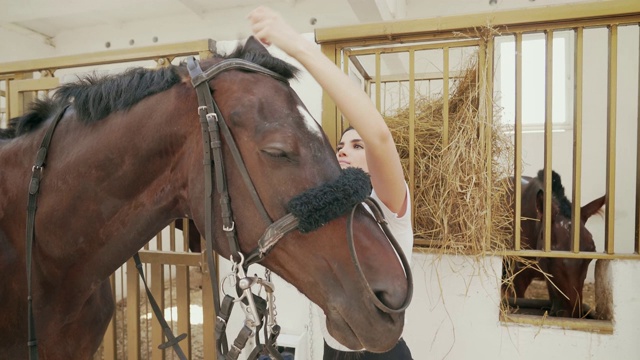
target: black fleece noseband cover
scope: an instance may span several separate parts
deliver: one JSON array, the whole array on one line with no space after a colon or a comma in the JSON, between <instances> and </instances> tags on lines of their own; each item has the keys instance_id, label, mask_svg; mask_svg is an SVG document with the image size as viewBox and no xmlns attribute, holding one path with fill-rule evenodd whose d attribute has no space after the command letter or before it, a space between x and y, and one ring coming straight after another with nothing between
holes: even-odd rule
<instances>
[{"instance_id":1,"label":"black fleece noseband cover","mask_svg":"<svg viewBox=\"0 0 640 360\"><path fill-rule=\"evenodd\" d=\"M372 187L369 175L359 168L348 168L343 170L338 178L321 186L309 190L293 198L287 205L287 210L299 219L299 223L298 228L300 232L305 233L315 230L330 221L348 212L357 204L361 202L371 194Z\"/></svg>"}]
</instances>

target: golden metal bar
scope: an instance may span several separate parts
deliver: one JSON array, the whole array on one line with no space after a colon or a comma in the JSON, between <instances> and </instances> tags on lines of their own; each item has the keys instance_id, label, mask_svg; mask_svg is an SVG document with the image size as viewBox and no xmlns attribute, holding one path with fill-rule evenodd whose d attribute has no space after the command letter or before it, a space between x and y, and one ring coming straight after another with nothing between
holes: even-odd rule
<instances>
[{"instance_id":1,"label":"golden metal bar","mask_svg":"<svg viewBox=\"0 0 640 360\"><path fill-rule=\"evenodd\" d=\"M486 52L487 56L486 63L486 75L484 82L486 88L485 97L480 101L487 103L486 110L486 116L485 135L486 141L485 145L486 155L486 172L487 188L490 189L493 187L492 167L493 155L492 157L493 131L493 118L494 114L493 109L494 100L493 88L494 50L494 37L490 37L487 41L487 47ZM492 219L492 191L487 191L486 194L486 242L485 240L486 249L489 249L491 245Z\"/></svg>"},{"instance_id":2,"label":"golden metal bar","mask_svg":"<svg viewBox=\"0 0 640 360\"><path fill-rule=\"evenodd\" d=\"M409 82L409 74L393 74L391 75L384 75L380 77L380 83L395 82ZM430 72L428 73L416 73L414 77L415 80L425 81L426 80L442 80L442 72ZM463 78L464 74L462 71L453 71L449 70L449 78Z\"/></svg>"},{"instance_id":3,"label":"golden metal bar","mask_svg":"<svg viewBox=\"0 0 640 360\"><path fill-rule=\"evenodd\" d=\"M156 249L160 251L165 250L164 248L163 250L163 236L162 231L156 234Z\"/></svg>"},{"instance_id":4,"label":"golden metal bar","mask_svg":"<svg viewBox=\"0 0 640 360\"><path fill-rule=\"evenodd\" d=\"M365 81L367 81L371 80L371 78L364 67L361 63L357 56L351 55L347 55L346 50L344 56L345 59L349 59L354 66L361 75Z\"/></svg>"},{"instance_id":5,"label":"golden metal bar","mask_svg":"<svg viewBox=\"0 0 640 360\"><path fill-rule=\"evenodd\" d=\"M487 148L487 143L491 141L491 137L490 128L488 132L487 129L489 128L488 121L488 117L490 114L489 109L493 105L489 105L489 96L488 92L491 86L485 86L487 81L491 81L489 75L489 69L492 65L493 57L490 53L494 48L486 42L480 43L478 54L478 73L477 75L479 79L479 103L478 116L480 117L479 136L479 148ZM490 206L487 206L486 211L488 211L484 214L487 231L486 242L482 244L484 246L490 243L491 239L490 235L491 219L491 213ZM487 199L491 196L491 192L487 192L486 199ZM490 155L488 161L492 161Z\"/></svg>"},{"instance_id":6,"label":"golden metal bar","mask_svg":"<svg viewBox=\"0 0 640 360\"><path fill-rule=\"evenodd\" d=\"M542 250L522 250L518 251L504 250L506 251L492 252L486 252L487 255L513 256L528 257L554 258L585 259L622 260L622 259L635 260L640 260L640 254L630 253L609 254L601 252L585 252L575 253L571 251L564 251L556 250L547 252Z\"/></svg>"},{"instance_id":7,"label":"golden metal bar","mask_svg":"<svg viewBox=\"0 0 640 360\"><path fill-rule=\"evenodd\" d=\"M606 176L606 185L605 222L605 252L609 254L614 254L615 203L615 183L616 161L616 133L617 111L617 65L618 43L618 28L615 24L609 27L609 61L607 108L607 153Z\"/></svg>"},{"instance_id":8,"label":"golden metal bar","mask_svg":"<svg viewBox=\"0 0 640 360\"><path fill-rule=\"evenodd\" d=\"M216 52L216 48L215 43L213 49L209 49L201 51L198 52L199 59L203 60L204 59L212 58Z\"/></svg>"},{"instance_id":9,"label":"golden metal bar","mask_svg":"<svg viewBox=\"0 0 640 360\"><path fill-rule=\"evenodd\" d=\"M487 52L486 43L482 43L479 48L478 54L478 79L486 79L483 74L485 73L487 65ZM483 85L479 85L479 99L480 99L478 107L479 107L478 112L479 116L486 115L486 102L482 101L482 99L486 99L485 94L486 89ZM484 145L485 138L484 125L482 121L480 121L479 130L479 146L481 149ZM479 80L480 84L483 80Z\"/></svg>"},{"instance_id":10,"label":"golden metal bar","mask_svg":"<svg viewBox=\"0 0 640 360\"><path fill-rule=\"evenodd\" d=\"M381 103L380 107L381 111L380 111L383 115L386 113L387 103L387 83L380 83L381 89Z\"/></svg>"},{"instance_id":11,"label":"golden metal bar","mask_svg":"<svg viewBox=\"0 0 640 360\"><path fill-rule=\"evenodd\" d=\"M562 21L551 23L546 22L516 25L492 25L495 31L505 35L520 33L538 33L548 29L555 30L569 30L578 27L603 27L613 23L621 25L636 25L640 20L640 13L633 13L629 14L604 17L574 18L566 21ZM336 41L343 47L349 47L382 46L387 44L408 43L412 42L421 43L428 41L453 41L463 36L475 38L479 35L475 26L455 29L441 29L436 32L416 32L400 35L381 38L362 38Z\"/></svg>"},{"instance_id":12,"label":"golden metal bar","mask_svg":"<svg viewBox=\"0 0 640 360\"><path fill-rule=\"evenodd\" d=\"M142 263L159 264L186 265L187 266L201 266L202 256L199 254L194 253L170 252L154 250L141 250L139 253Z\"/></svg>"},{"instance_id":13,"label":"golden metal bar","mask_svg":"<svg viewBox=\"0 0 640 360\"><path fill-rule=\"evenodd\" d=\"M215 322L216 314L213 306L203 306L203 334L209 336L210 341L203 341L203 360L217 360L217 352L215 344L215 341L211 341L211 335L215 333ZM205 261L205 265L201 268L203 269L202 280L202 304L213 304L214 299L213 296L213 292L210 279L211 273L208 269ZM217 260L215 264L219 264ZM217 258L217 255L213 255Z\"/></svg>"},{"instance_id":14,"label":"golden metal bar","mask_svg":"<svg viewBox=\"0 0 640 360\"><path fill-rule=\"evenodd\" d=\"M156 301L159 307L163 313L159 316L164 316L165 303L164 288L164 282L165 282L163 265L161 264L155 263L151 265L151 282L150 286L152 295ZM164 360L165 349L158 349L157 346L163 343L164 334L159 322L155 314L151 314L154 320L151 327L151 347L152 351L151 356L152 360ZM168 322L172 319L164 319Z\"/></svg>"},{"instance_id":15,"label":"golden metal bar","mask_svg":"<svg viewBox=\"0 0 640 360\"><path fill-rule=\"evenodd\" d=\"M340 123L339 122L338 129L339 127L338 141L340 140L343 132L350 126L349 121L344 115L343 117L342 111L336 107L337 117ZM338 56L336 65L339 66L340 63L342 63L342 69L344 74L348 76L350 71L349 64L349 57L346 53L342 52L337 53ZM334 146L334 151L336 148Z\"/></svg>"},{"instance_id":16,"label":"golden metal bar","mask_svg":"<svg viewBox=\"0 0 640 360\"><path fill-rule=\"evenodd\" d=\"M340 137L340 129L337 128L339 118L337 115L337 109L335 103L325 91L323 91L322 100L322 127L330 142L333 149L335 149ZM321 49L322 53L338 66L339 66L339 56L335 44L322 44Z\"/></svg>"},{"instance_id":17,"label":"golden metal bar","mask_svg":"<svg viewBox=\"0 0 640 360\"><path fill-rule=\"evenodd\" d=\"M115 50L111 50L79 55L73 55L32 60L26 60L0 64L0 75L35 71L48 70L53 72L58 69L102 65L122 62L126 62L146 60L153 60L159 58L193 55L203 53L205 54L215 52L216 46L216 41L209 39L195 41L163 45L158 45L127 49Z\"/></svg>"},{"instance_id":18,"label":"golden metal bar","mask_svg":"<svg viewBox=\"0 0 640 360\"><path fill-rule=\"evenodd\" d=\"M380 84L381 68L381 64L380 53L376 51L375 56L375 80L376 84L375 103L376 107L379 112L381 111L381 91Z\"/></svg>"},{"instance_id":19,"label":"golden metal bar","mask_svg":"<svg viewBox=\"0 0 640 360\"><path fill-rule=\"evenodd\" d=\"M13 118L22 115L25 107L29 101L25 101L24 93L28 92L53 89L59 86L59 78L44 77L46 78L34 79L14 80L7 83L9 96L8 100L8 112L9 118Z\"/></svg>"},{"instance_id":20,"label":"golden metal bar","mask_svg":"<svg viewBox=\"0 0 640 360\"><path fill-rule=\"evenodd\" d=\"M442 75L443 87L443 93L442 97L443 101L442 115L443 119L443 140L442 148L444 149L448 146L449 142L449 95L449 57L450 53L448 47L442 47L443 55L443 71Z\"/></svg>"},{"instance_id":21,"label":"golden metal bar","mask_svg":"<svg viewBox=\"0 0 640 360\"><path fill-rule=\"evenodd\" d=\"M517 25L527 24L529 25L536 24L547 27L557 22L579 18L609 17L640 13L640 3L636 0L619 0L581 4L567 4L520 10L480 13L473 16L463 15L443 17L431 19L417 19L394 22L373 23L350 26L316 29L315 34L316 42L321 43L332 41L347 41L357 39L368 39L382 41L397 41L399 37L403 37L437 31L478 29L488 26L496 27L501 25L512 29Z\"/></svg>"},{"instance_id":22,"label":"golden metal bar","mask_svg":"<svg viewBox=\"0 0 640 360\"><path fill-rule=\"evenodd\" d=\"M409 166L408 164L409 172L409 185L412 209L407 209L412 211L412 219L414 227L415 225L415 219L416 205L414 200L415 188L415 176L416 172L415 165L415 131L416 127L415 104L416 91L415 90L415 51L411 50L409 52Z\"/></svg>"},{"instance_id":23,"label":"golden metal bar","mask_svg":"<svg viewBox=\"0 0 640 360\"><path fill-rule=\"evenodd\" d=\"M127 261L127 304L131 305L126 307L127 318L126 322L127 326L127 360L139 360L141 356L140 316L140 309L138 305L140 302L140 292L139 275L136 269L136 264L132 258Z\"/></svg>"},{"instance_id":24,"label":"golden metal bar","mask_svg":"<svg viewBox=\"0 0 640 360\"><path fill-rule=\"evenodd\" d=\"M569 330L576 330L609 335L613 334L613 322L605 320L577 319L555 317L519 314L508 314L500 313L500 320L506 325L510 323L519 324L531 325L539 328L543 327L548 328L559 328Z\"/></svg>"},{"instance_id":25,"label":"golden metal bar","mask_svg":"<svg viewBox=\"0 0 640 360\"><path fill-rule=\"evenodd\" d=\"M184 218L176 221L181 221L182 223L183 247L182 251L189 251L189 241L190 237L189 220L186 218ZM175 223L174 226L175 228Z\"/></svg>"},{"instance_id":26,"label":"golden metal bar","mask_svg":"<svg viewBox=\"0 0 640 360\"><path fill-rule=\"evenodd\" d=\"M175 223L173 220L169 225L169 233L170 251L175 252L176 250L176 232Z\"/></svg>"},{"instance_id":27,"label":"golden metal bar","mask_svg":"<svg viewBox=\"0 0 640 360\"><path fill-rule=\"evenodd\" d=\"M185 266L176 266L175 282L176 284L177 317L178 327L177 325L178 332L174 335L186 334L187 336L186 341L181 342L181 347L187 358L191 360L192 345L191 330L190 295L190 286L189 267ZM203 307L211 307L212 303L203 304ZM202 336L209 336L205 334Z\"/></svg>"},{"instance_id":28,"label":"golden metal bar","mask_svg":"<svg viewBox=\"0 0 640 360\"><path fill-rule=\"evenodd\" d=\"M582 162L582 125L583 115L582 111L583 103L583 57L584 39L583 28L575 28L574 71L574 77L575 81L574 86L573 141L573 178L572 201L572 225L571 229L572 239L572 243L571 250L577 254L580 250L581 200L581 184Z\"/></svg>"},{"instance_id":29,"label":"golden metal bar","mask_svg":"<svg viewBox=\"0 0 640 360\"><path fill-rule=\"evenodd\" d=\"M636 186L635 223L635 233L634 250L636 254L640 253L640 101L638 102L637 117L637 136L636 173ZM640 60L638 63L638 90L640 93ZM638 46L639 60L640 58L640 39L638 42L639 48ZM640 24L637 26L640 27Z\"/></svg>"},{"instance_id":30,"label":"golden metal bar","mask_svg":"<svg viewBox=\"0 0 640 360\"><path fill-rule=\"evenodd\" d=\"M102 343L103 351L103 360L115 360L117 356L117 343L116 320L116 312L114 311L109 324ZM110 283L112 291L112 296L114 303L116 302L115 291L116 287L116 283L115 274L112 274L109 278Z\"/></svg>"},{"instance_id":31,"label":"golden metal bar","mask_svg":"<svg viewBox=\"0 0 640 360\"><path fill-rule=\"evenodd\" d=\"M516 110L515 114L514 135L515 160L514 179L514 201L515 205L514 228L514 250L521 250L521 219L522 197L522 184L521 180L522 172L522 74L522 33L515 34L515 47L516 51L515 58L515 106Z\"/></svg>"},{"instance_id":32,"label":"golden metal bar","mask_svg":"<svg viewBox=\"0 0 640 360\"><path fill-rule=\"evenodd\" d=\"M398 100L397 107L398 109L402 108L402 83L401 81L397 81L398 93Z\"/></svg>"},{"instance_id":33,"label":"golden metal bar","mask_svg":"<svg viewBox=\"0 0 640 360\"><path fill-rule=\"evenodd\" d=\"M349 54L357 56L368 55L373 55L378 52L382 54L406 52L412 50L416 51L429 50L438 50L444 47L452 48L467 47L478 47L481 41L477 39L472 40L464 40L433 43L415 44L401 46L383 47L377 47L361 49L351 49Z\"/></svg>"},{"instance_id":34,"label":"golden metal bar","mask_svg":"<svg viewBox=\"0 0 640 360\"><path fill-rule=\"evenodd\" d=\"M551 222L552 188L552 133L553 125L552 121L553 79L553 31L550 30L545 32L545 43L546 47L545 56L545 98L544 153L544 208L543 212L544 236L544 251L550 251L551 247Z\"/></svg>"}]
</instances>

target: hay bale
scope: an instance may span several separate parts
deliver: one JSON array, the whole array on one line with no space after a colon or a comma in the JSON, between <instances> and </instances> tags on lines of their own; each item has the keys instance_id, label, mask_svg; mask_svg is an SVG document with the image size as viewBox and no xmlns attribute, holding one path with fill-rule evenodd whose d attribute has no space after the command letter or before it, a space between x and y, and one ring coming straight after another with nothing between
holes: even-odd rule
<instances>
[{"instance_id":1,"label":"hay bale","mask_svg":"<svg viewBox=\"0 0 640 360\"><path fill-rule=\"evenodd\" d=\"M464 76L455 80L449 101L448 144L443 147L443 99L416 95L415 108L415 139L414 228L416 240L420 243L437 245L444 251L450 253L483 253L489 250L503 249L510 232L512 219L504 199L506 189L504 181L512 169L513 147L511 141L497 122L488 123L480 107L481 93L477 64L473 61L464 72ZM409 179L409 107L398 109L393 115L385 117L398 148L407 179ZM487 139L491 144L489 161L486 144Z\"/></svg>"}]
</instances>

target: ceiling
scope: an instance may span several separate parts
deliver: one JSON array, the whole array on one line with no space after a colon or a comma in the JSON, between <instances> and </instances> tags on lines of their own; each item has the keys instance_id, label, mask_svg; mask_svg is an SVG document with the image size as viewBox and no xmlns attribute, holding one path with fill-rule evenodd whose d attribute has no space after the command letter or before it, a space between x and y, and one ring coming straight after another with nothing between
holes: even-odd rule
<instances>
[{"instance_id":1,"label":"ceiling","mask_svg":"<svg viewBox=\"0 0 640 360\"><path fill-rule=\"evenodd\" d=\"M53 44L60 34L98 27L111 27L116 29L136 23L153 24L169 28L173 23L170 19L180 19L181 23L195 23L214 28L218 39L230 39L247 36L248 28L244 18L251 9L262 4L276 8L299 32L312 32L315 28L394 20L424 18L470 13L487 12L519 8L545 6L586 0L89 0L0 0L0 28L17 33L41 37Z\"/></svg>"}]
</instances>

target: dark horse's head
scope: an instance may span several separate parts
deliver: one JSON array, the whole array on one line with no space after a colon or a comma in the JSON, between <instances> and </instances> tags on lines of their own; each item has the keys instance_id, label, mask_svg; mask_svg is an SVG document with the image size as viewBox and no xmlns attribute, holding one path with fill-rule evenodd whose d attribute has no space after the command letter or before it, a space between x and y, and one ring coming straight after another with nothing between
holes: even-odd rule
<instances>
[{"instance_id":1,"label":"dark horse's head","mask_svg":"<svg viewBox=\"0 0 640 360\"><path fill-rule=\"evenodd\" d=\"M584 313L582 306L582 298L583 286L591 259L551 258L539 258L539 265L542 271L548 273L551 277L547 282L551 306L551 316L582 317ZM523 223L522 228L523 240L523 247L538 249L544 249L544 171L540 170L535 178L531 180L527 186L523 188L522 201L522 209ZM551 250L564 251L571 251L572 247L571 231L572 227L572 208L571 203L567 198L559 175L554 171L552 175L552 187L551 222L550 226L551 234ZM604 204L606 197L602 196L581 208L579 222L580 252L592 252L596 250L592 235L585 226L588 219L597 212Z\"/></svg>"},{"instance_id":2,"label":"dark horse's head","mask_svg":"<svg viewBox=\"0 0 640 360\"><path fill-rule=\"evenodd\" d=\"M92 311L91 306L109 302L107 277L174 218L192 218L201 233L205 233L205 199L213 191L213 217L214 249L225 258L233 255L223 229L218 191L204 188L203 139L198 113L198 99L185 65L152 70L138 69L105 78L90 77L57 89L53 99L38 103L32 112L13 122L12 130L0 134L8 139L0 141L1 178L0 243L5 249L4 236L8 239L16 260L0 263L0 274L16 268L12 285L0 281L0 301L24 310L26 295L24 241L25 213L12 210L25 208L28 182L38 146L55 113L65 105L70 104L54 133L38 200L34 270L35 313L41 352L67 351L58 357L88 357L100 342L101 336L91 336L83 324L92 323L104 333L109 319L109 311ZM269 218L276 220L286 215L293 197L343 177L335 155L324 133L287 82L262 73L241 69L226 69L208 81L209 89L230 131L254 188ZM348 348L384 351L394 346L403 329L404 312L383 313L374 304L351 258L347 236L347 215L342 215L313 230L288 232L261 262L294 286L325 311L329 332ZM408 286L402 265L379 225L362 209L356 211L353 223L354 243L362 270L377 299L395 310L406 301ZM241 252L247 254L256 248L258 240L269 224L258 209L229 148L229 141L223 137L221 145L230 201ZM229 58L242 58L291 79L296 70L288 64L271 56L253 37L231 54L200 61L204 71ZM0 340L0 354L11 354L15 344L17 358L25 358L26 319L8 314L1 316L0 334L17 333L16 338ZM80 333L87 334L86 349L59 347L60 337ZM65 334L49 323L65 323ZM19 294L14 304L2 294ZM91 316L80 320L79 307Z\"/></svg>"},{"instance_id":3,"label":"dark horse's head","mask_svg":"<svg viewBox=\"0 0 640 360\"><path fill-rule=\"evenodd\" d=\"M225 121L228 125L257 192L270 218L276 220L287 214L292 199L308 190L336 180L342 174L334 152L320 127L288 84L263 74L247 71L230 70L221 73L209 81L209 87ZM308 232L294 231L287 234L262 261L263 265L277 273L322 307L327 317L328 327L334 336L347 346L356 349L365 347L374 351L382 351L394 345L402 330L403 315L382 314L366 296L351 260L346 239L346 215L328 222L316 230ZM376 223L363 212L359 212L354 227L355 245L365 264L365 273L379 299L393 307L398 307L406 299L407 285L403 271L392 248ZM230 196L241 248L244 253L251 251L267 225L258 212L232 158L228 144L223 140L222 147L225 159L225 169L230 185ZM230 56L249 60L291 79L295 71L291 66L271 56L258 41L250 38L243 48L238 49ZM189 189L190 211L199 229L204 230L202 172L195 169L189 175ZM201 168L201 141L199 135L194 137L191 169ZM217 251L227 259L231 252L224 240L217 243ZM216 215L215 236L219 239L225 239L220 217ZM213 59L201 63L203 70L220 60ZM195 113L194 103L190 102L188 112Z\"/></svg>"}]
</instances>

